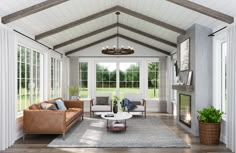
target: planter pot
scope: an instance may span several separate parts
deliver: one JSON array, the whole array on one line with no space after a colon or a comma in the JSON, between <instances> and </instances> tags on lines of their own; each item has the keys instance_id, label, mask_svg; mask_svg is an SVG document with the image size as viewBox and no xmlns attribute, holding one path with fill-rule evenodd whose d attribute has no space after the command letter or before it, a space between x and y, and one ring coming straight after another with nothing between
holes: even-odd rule
<instances>
[{"instance_id":1,"label":"planter pot","mask_svg":"<svg viewBox=\"0 0 236 153\"><path fill-rule=\"evenodd\" d=\"M199 121L199 130L200 142L201 144L210 145L215 145L219 144L220 136L221 127L221 123L204 123Z\"/></svg>"},{"instance_id":2,"label":"planter pot","mask_svg":"<svg viewBox=\"0 0 236 153\"><path fill-rule=\"evenodd\" d=\"M113 112L116 113L118 112L118 107L119 106L115 105L113 107Z\"/></svg>"}]
</instances>

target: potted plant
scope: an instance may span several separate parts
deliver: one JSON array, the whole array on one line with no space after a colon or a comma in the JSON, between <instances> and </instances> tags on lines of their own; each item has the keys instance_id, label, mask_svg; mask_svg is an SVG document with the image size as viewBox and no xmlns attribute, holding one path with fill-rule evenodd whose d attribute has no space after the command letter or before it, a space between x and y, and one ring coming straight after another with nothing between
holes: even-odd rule
<instances>
[{"instance_id":1,"label":"potted plant","mask_svg":"<svg viewBox=\"0 0 236 153\"><path fill-rule=\"evenodd\" d=\"M69 95L71 100L77 100L78 99L79 91L79 87L77 86L70 86L69 89Z\"/></svg>"},{"instance_id":2,"label":"potted plant","mask_svg":"<svg viewBox=\"0 0 236 153\"><path fill-rule=\"evenodd\" d=\"M118 105L117 105L119 98L116 96L114 96L113 101L113 112L116 113L118 112Z\"/></svg>"},{"instance_id":3,"label":"potted plant","mask_svg":"<svg viewBox=\"0 0 236 153\"><path fill-rule=\"evenodd\" d=\"M211 107L205 108L202 109L197 111L199 114L198 118L199 124L199 129L200 143L203 144L210 145L219 144L220 135L221 127L221 121L223 113L222 111L218 110L212 106Z\"/></svg>"}]
</instances>

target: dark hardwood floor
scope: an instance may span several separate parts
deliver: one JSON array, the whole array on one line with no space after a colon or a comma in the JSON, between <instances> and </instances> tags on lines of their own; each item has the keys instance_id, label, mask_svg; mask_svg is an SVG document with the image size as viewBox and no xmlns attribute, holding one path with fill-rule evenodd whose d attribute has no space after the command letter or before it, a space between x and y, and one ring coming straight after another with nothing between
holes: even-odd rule
<instances>
[{"instance_id":1,"label":"dark hardwood floor","mask_svg":"<svg viewBox=\"0 0 236 153\"><path fill-rule=\"evenodd\" d=\"M120 153L118 152L127 153L211 153L230 152L230 150L226 148L224 144L221 144L212 146L200 145L198 137L193 136L182 129L176 125L175 118L175 117L169 114L150 113L147 115L155 115L160 116L160 117L165 124L175 133L189 144L191 144L191 148L49 148L48 149L47 144L54 139L57 135L27 135L25 142L21 139L17 140L13 146L6 150L1 152L14 153L69 153ZM89 113L84 115L89 116Z\"/></svg>"}]
</instances>

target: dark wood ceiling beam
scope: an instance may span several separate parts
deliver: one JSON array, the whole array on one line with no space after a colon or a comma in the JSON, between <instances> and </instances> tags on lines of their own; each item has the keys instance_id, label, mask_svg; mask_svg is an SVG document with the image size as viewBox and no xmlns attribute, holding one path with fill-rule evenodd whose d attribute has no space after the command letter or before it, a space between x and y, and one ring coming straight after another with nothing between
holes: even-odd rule
<instances>
[{"instance_id":1,"label":"dark wood ceiling beam","mask_svg":"<svg viewBox=\"0 0 236 153\"><path fill-rule=\"evenodd\" d=\"M38 40L49 36L60 32L68 29L79 25L90 21L106 15L116 11L120 11L127 14L132 16L143 20L151 23L162 27L170 30L181 34L185 34L187 32L184 30L179 28L163 22L147 16L134 11L128 9L120 6L115 6L111 8L105 10L91 15L81 19L75 21L59 27L45 32L37 35L35 37L36 40Z\"/></svg>"},{"instance_id":2,"label":"dark wood ceiling beam","mask_svg":"<svg viewBox=\"0 0 236 153\"><path fill-rule=\"evenodd\" d=\"M111 29L116 27L117 25L116 23L105 27L89 33L83 35L67 41L56 45L52 48L57 49L63 47L76 42L87 38L103 32ZM177 46L178 45L169 41L158 37L144 32L133 28L123 24L120 24L119 22L118 26L122 28L130 31L141 35L149 38L160 42L165 44L176 48Z\"/></svg>"},{"instance_id":3,"label":"dark wood ceiling beam","mask_svg":"<svg viewBox=\"0 0 236 153\"><path fill-rule=\"evenodd\" d=\"M119 23L118 26L129 31L132 31L133 32L149 38L160 42L173 47L177 48L177 44L174 43L169 41L156 36L150 34L136 29L126 25L122 24Z\"/></svg>"},{"instance_id":4,"label":"dark wood ceiling beam","mask_svg":"<svg viewBox=\"0 0 236 153\"><path fill-rule=\"evenodd\" d=\"M103 32L111 29L116 27L117 26L116 22L115 24L110 25L100 29L94 31L80 36L75 38L59 44L56 45L52 48L57 49L63 47L76 42L87 38Z\"/></svg>"},{"instance_id":5,"label":"dark wood ceiling beam","mask_svg":"<svg viewBox=\"0 0 236 153\"><path fill-rule=\"evenodd\" d=\"M118 35L116 34L110 36L99 40L91 43L78 48L72 50L65 53L66 56L79 51L83 49L85 49L92 46L100 43L108 40L116 37Z\"/></svg>"},{"instance_id":6,"label":"dark wood ceiling beam","mask_svg":"<svg viewBox=\"0 0 236 153\"><path fill-rule=\"evenodd\" d=\"M33 14L38 12L49 8L60 4L65 2L69 0L48 0L43 2L29 7L18 11L11 14L7 15L3 17L2 18L2 23L5 24L9 23L22 18Z\"/></svg>"},{"instance_id":7,"label":"dark wood ceiling beam","mask_svg":"<svg viewBox=\"0 0 236 153\"><path fill-rule=\"evenodd\" d=\"M168 1L181 6L189 9L200 13L211 17L216 19L230 24L234 22L234 17L228 15L212 9L199 4L193 2L188 0L166 0Z\"/></svg>"},{"instance_id":8,"label":"dark wood ceiling beam","mask_svg":"<svg viewBox=\"0 0 236 153\"><path fill-rule=\"evenodd\" d=\"M146 47L157 51L169 56L170 54L171 56L171 53L165 50L155 47L150 45L137 40L123 35L121 34L117 35L122 38L130 41L138 44Z\"/></svg>"},{"instance_id":9,"label":"dark wood ceiling beam","mask_svg":"<svg viewBox=\"0 0 236 153\"><path fill-rule=\"evenodd\" d=\"M174 26L169 24L156 19L150 17L134 11L128 9L120 6L118 6L118 10L122 12L132 16L143 20L151 23L164 28L168 29L177 33L184 34L187 32L185 30Z\"/></svg>"},{"instance_id":10,"label":"dark wood ceiling beam","mask_svg":"<svg viewBox=\"0 0 236 153\"><path fill-rule=\"evenodd\" d=\"M59 27L45 32L35 36L35 39L38 40L49 36L60 32L71 28L79 25L90 21L100 17L104 16L113 12L117 10L117 8L119 7L115 6L114 7L107 9L97 13L91 15L75 21Z\"/></svg>"},{"instance_id":11,"label":"dark wood ceiling beam","mask_svg":"<svg viewBox=\"0 0 236 153\"><path fill-rule=\"evenodd\" d=\"M91 43L75 49L67 52L65 54L66 56L71 54L82 50L83 49L85 49L92 46L108 40L116 37L117 36L130 41L146 47L157 51L169 56L170 54L170 52L166 51L156 47L150 45L134 39L120 34L117 35L117 34L110 36L97 41Z\"/></svg>"}]
</instances>

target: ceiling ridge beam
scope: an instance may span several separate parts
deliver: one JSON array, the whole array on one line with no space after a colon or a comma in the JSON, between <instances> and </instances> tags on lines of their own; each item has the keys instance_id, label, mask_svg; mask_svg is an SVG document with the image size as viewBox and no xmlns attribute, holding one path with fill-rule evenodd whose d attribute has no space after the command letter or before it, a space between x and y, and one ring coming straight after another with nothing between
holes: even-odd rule
<instances>
[{"instance_id":1,"label":"ceiling ridge beam","mask_svg":"<svg viewBox=\"0 0 236 153\"><path fill-rule=\"evenodd\" d=\"M61 43L54 46L53 48L56 49L63 47L76 42L84 39L95 35L100 33L111 29L117 27L117 23L110 25L99 29L86 34L80 36L67 41Z\"/></svg>"},{"instance_id":2,"label":"ceiling ridge beam","mask_svg":"<svg viewBox=\"0 0 236 153\"><path fill-rule=\"evenodd\" d=\"M150 45L134 39L120 34L115 34L110 36L99 40L83 46L72 50L71 51L67 51L65 54L66 56L79 51L83 49L87 48L100 43L116 37L117 37L117 36L130 41L146 47L157 51L169 56L170 54L170 52L164 50Z\"/></svg>"},{"instance_id":3,"label":"ceiling ridge beam","mask_svg":"<svg viewBox=\"0 0 236 153\"><path fill-rule=\"evenodd\" d=\"M118 26L129 31L132 31L133 32L149 38L160 42L173 47L177 48L177 44L164 39L150 34L139 30L123 24L121 24L119 22Z\"/></svg>"},{"instance_id":4,"label":"ceiling ridge beam","mask_svg":"<svg viewBox=\"0 0 236 153\"><path fill-rule=\"evenodd\" d=\"M234 17L228 15L212 9L196 3L192 2L188 0L166 0L172 3L176 4L189 9L205 15L216 19L227 23L230 24L234 22Z\"/></svg>"},{"instance_id":5,"label":"ceiling ridge beam","mask_svg":"<svg viewBox=\"0 0 236 153\"><path fill-rule=\"evenodd\" d=\"M170 54L171 56L171 53L167 51L153 46L142 42L132 38L126 36L121 34L118 34L118 36L122 38L130 41L138 44L146 47L157 51L169 56Z\"/></svg>"},{"instance_id":6,"label":"ceiling ridge beam","mask_svg":"<svg viewBox=\"0 0 236 153\"><path fill-rule=\"evenodd\" d=\"M111 29L116 27L117 25L122 28L127 30L141 35L149 38L160 42L165 44L176 48L177 46L178 45L174 43L167 40L161 38L144 32L128 26L123 24L115 24L117 23L110 25L94 31L80 36L67 41L61 43L54 46L53 48L56 49L63 47L76 42L87 38L100 33Z\"/></svg>"},{"instance_id":7,"label":"ceiling ridge beam","mask_svg":"<svg viewBox=\"0 0 236 153\"><path fill-rule=\"evenodd\" d=\"M62 26L56 28L42 33L35 36L35 39L38 40L49 36L60 32L68 29L79 25L90 21L95 19L106 15L116 11L120 11L124 13L132 16L143 20L154 24L170 30L181 34L185 34L187 32L184 30L179 28L163 22L147 16L139 13L117 5L113 7L102 11L83 18L72 22Z\"/></svg>"},{"instance_id":8,"label":"ceiling ridge beam","mask_svg":"<svg viewBox=\"0 0 236 153\"><path fill-rule=\"evenodd\" d=\"M2 16L1 22L4 24L6 24L22 18L33 14L49 8L60 4L65 2L69 0L48 0L43 2L42 2L26 8L15 12L10 14L3 17Z\"/></svg>"},{"instance_id":9,"label":"ceiling ridge beam","mask_svg":"<svg viewBox=\"0 0 236 153\"><path fill-rule=\"evenodd\" d=\"M96 13L83 18L69 23L64 25L51 30L45 32L37 35L35 37L36 40L38 40L49 36L60 32L71 28L79 25L90 21L96 19L96 18L104 16L111 13L115 11L117 11L118 6L115 6L110 8Z\"/></svg>"},{"instance_id":10,"label":"ceiling ridge beam","mask_svg":"<svg viewBox=\"0 0 236 153\"><path fill-rule=\"evenodd\" d=\"M110 36L109 36L99 40L91 43L78 48L74 49L70 51L65 52L65 54L66 56L73 53L77 52L81 50L92 46L100 43L108 40L113 38L117 37L117 34L115 34Z\"/></svg>"},{"instance_id":11,"label":"ceiling ridge beam","mask_svg":"<svg viewBox=\"0 0 236 153\"><path fill-rule=\"evenodd\" d=\"M153 18L142 14L131 10L123 7L122 6L118 6L118 10L120 10L122 12L132 16L143 20L151 23L156 25L170 30L180 34L185 34L186 32L185 30L174 26L169 24Z\"/></svg>"}]
</instances>

